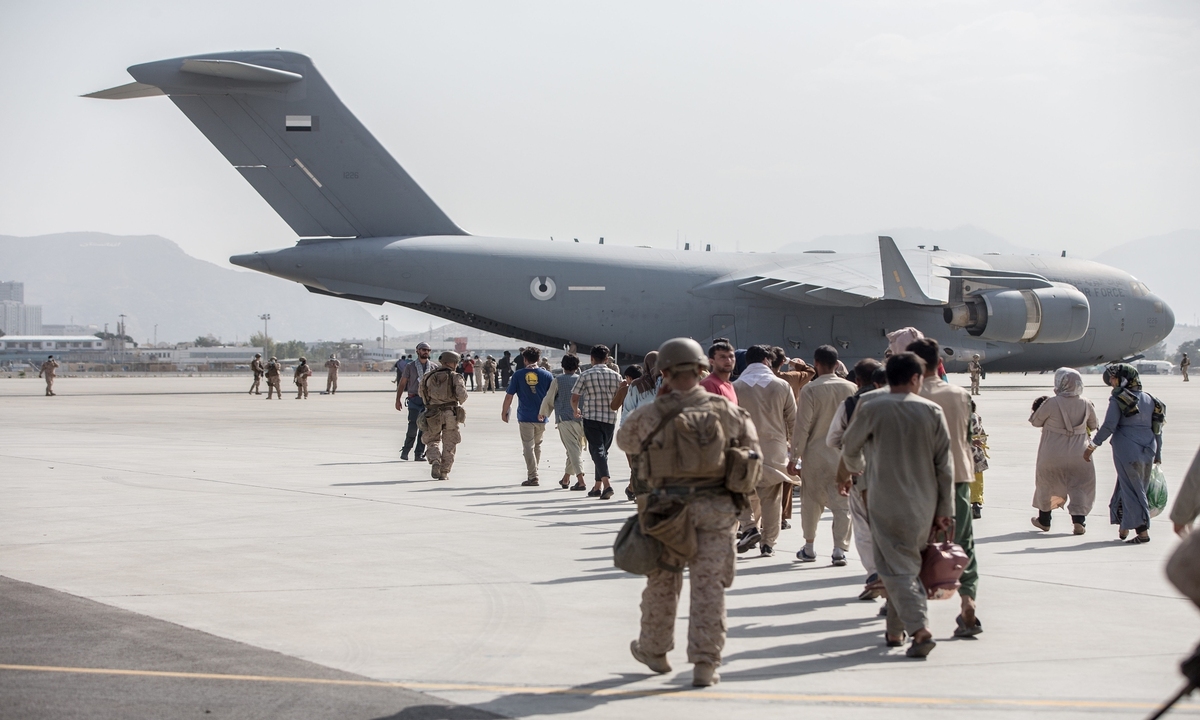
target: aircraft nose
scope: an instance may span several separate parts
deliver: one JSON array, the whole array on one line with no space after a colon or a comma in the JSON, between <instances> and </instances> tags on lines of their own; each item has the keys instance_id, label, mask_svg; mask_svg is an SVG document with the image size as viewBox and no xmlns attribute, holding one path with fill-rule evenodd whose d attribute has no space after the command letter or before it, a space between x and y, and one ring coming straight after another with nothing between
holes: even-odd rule
<instances>
[{"instance_id":1,"label":"aircraft nose","mask_svg":"<svg viewBox=\"0 0 1200 720\"><path fill-rule=\"evenodd\" d=\"M269 272L269 268L265 260L261 254L257 253L244 254L231 256L229 260L232 264L261 272Z\"/></svg>"},{"instance_id":2,"label":"aircraft nose","mask_svg":"<svg viewBox=\"0 0 1200 720\"><path fill-rule=\"evenodd\" d=\"M1163 316L1163 338L1171 333L1175 324L1175 316L1172 309L1167 303L1156 296L1153 296L1156 302L1161 304Z\"/></svg>"}]
</instances>

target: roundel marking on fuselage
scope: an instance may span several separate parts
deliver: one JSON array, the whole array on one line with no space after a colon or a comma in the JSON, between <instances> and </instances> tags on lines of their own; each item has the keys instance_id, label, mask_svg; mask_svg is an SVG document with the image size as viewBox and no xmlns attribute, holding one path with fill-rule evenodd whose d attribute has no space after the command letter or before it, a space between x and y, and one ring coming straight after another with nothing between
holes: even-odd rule
<instances>
[{"instance_id":1,"label":"roundel marking on fuselage","mask_svg":"<svg viewBox=\"0 0 1200 720\"><path fill-rule=\"evenodd\" d=\"M540 301L546 301L551 299L555 296L556 290L556 285L552 278L548 276L544 278L535 277L530 284L530 291L533 297Z\"/></svg>"}]
</instances>

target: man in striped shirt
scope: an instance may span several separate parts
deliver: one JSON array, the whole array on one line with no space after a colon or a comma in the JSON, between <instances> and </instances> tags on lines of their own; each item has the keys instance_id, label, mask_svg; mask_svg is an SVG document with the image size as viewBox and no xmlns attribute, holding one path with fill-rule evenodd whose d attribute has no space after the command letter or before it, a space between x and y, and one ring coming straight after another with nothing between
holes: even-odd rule
<instances>
[{"instance_id":1,"label":"man in striped shirt","mask_svg":"<svg viewBox=\"0 0 1200 720\"><path fill-rule=\"evenodd\" d=\"M588 496L608 500L615 494L610 484L610 474L608 466L608 452L613 440L617 415L609 406L621 383L621 376L606 365L611 352L605 345L596 345L590 350L591 366L582 373L572 389L571 403L577 418L582 419L590 455L595 465L595 483Z\"/></svg>"}]
</instances>

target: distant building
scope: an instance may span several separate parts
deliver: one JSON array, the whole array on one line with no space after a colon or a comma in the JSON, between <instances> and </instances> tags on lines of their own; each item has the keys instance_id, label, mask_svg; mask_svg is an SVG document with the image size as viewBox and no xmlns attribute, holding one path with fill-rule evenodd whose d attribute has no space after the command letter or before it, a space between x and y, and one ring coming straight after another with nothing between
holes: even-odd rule
<instances>
[{"instance_id":1,"label":"distant building","mask_svg":"<svg viewBox=\"0 0 1200 720\"><path fill-rule=\"evenodd\" d=\"M191 365L230 364L249 364L255 354L263 354L265 350L261 347L233 346L220 346L216 347L187 347L174 350L152 349L140 350L139 355L152 357L165 361Z\"/></svg>"},{"instance_id":2,"label":"distant building","mask_svg":"<svg viewBox=\"0 0 1200 720\"><path fill-rule=\"evenodd\" d=\"M0 358L35 358L51 354L73 358L87 359L97 358L107 354L106 342L93 336L6 335L0 338Z\"/></svg>"},{"instance_id":3,"label":"distant building","mask_svg":"<svg viewBox=\"0 0 1200 720\"><path fill-rule=\"evenodd\" d=\"M362 353L362 360L372 362L396 362L403 353L403 349L395 347L381 348L383 347L375 347L371 348L363 348Z\"/></svg>"},{"instance_id":4,"label":"distant building","mask_svg":"<svg viewBox=\"0 0 1200 720\"><path fill-rule=\"evenodd\" d=\"M0 282L0 301L8 301L24 303L24 286L23 282L9 281L7 282Z\"/></svg>"},{"instance_id":5,"label":"distant building","mask_svg":"<svg viewBox=\"0 0 1200 720\"><path fill-rule=\"evenodd\" d=\"M0 282L0 330L6 335L39 335L43 334L42 325L42 306L26 305L24 301L24 283L15 281Z\"/></svg>"},{"instance_id":6,"label":"distant building","mask_svg":"<svg viewBox=\"0 0 1200 720\"><path fill-rule=\"evenodd\" d=\"M42 306L27 305L22 302L3 300L0 303L0 330L6 335L42 335ZM9 285L19 285L19 283L5 283Z\"/></svg>"},{"instance_id":7,"label":"distant building","mask_svg":"<svg viewBox=\"0 0 1200 720\"><path fill-rule=\"evenodd\" d=\"M78 336L89 335L93 335L101 330L95 325L56 324L43 324L40 335L74 335Z\"/></svg>"}]
</instances>

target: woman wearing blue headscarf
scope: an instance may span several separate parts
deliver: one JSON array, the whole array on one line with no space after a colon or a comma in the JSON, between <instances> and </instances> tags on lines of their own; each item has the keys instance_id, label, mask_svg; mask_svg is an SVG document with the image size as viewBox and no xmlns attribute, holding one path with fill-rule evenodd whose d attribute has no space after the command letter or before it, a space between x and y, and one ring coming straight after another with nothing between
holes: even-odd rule
<instances>
[{"instance_id":1,"label":"woman wearing blue headscarf","mask_svg":"<svg viewBox=\"0 0 1200 720\"><path fill-rule=\"evenodd\" d=\"M1150 517L1146 492L1153 465L1161 462L1162 425L1165 420L1165 405L1142 389L1139 373L1132 365L1121 363L1106 368L1103 376L1105 382L1113 388L1104 422L1083 455L1089 462L1095 448L1111 436L1113 457L1117 473L1117 483L1110 504L1110 523L1119 525L1122 541L1127 537L1130 529L1136 530L1136 536L1126 542L1133 544L1149 543L1148 529Z\"/></svg>"}]
</instances>

